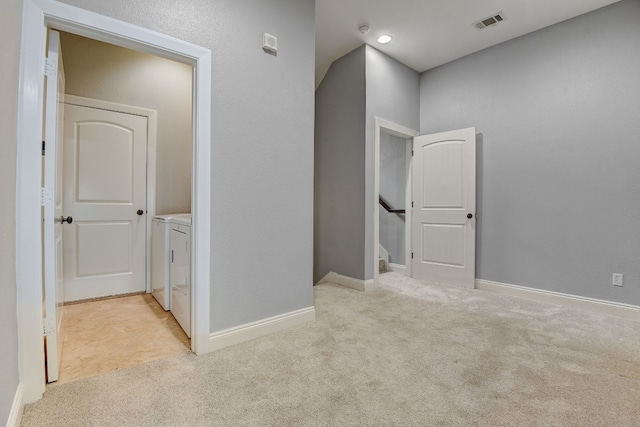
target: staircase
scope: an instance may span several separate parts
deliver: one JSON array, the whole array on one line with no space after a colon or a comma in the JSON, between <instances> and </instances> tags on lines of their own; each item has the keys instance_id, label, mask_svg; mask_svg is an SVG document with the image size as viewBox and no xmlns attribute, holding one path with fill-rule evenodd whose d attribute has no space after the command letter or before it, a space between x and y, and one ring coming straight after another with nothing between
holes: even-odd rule
<instances>
[{"instance_id":1,"label":"staircase","mask_svg":"<svg viewBox=\"0 0 640 427\"><path fill-rule=\"evenodd\" d=\"M379 272L383 273L384 272L389 271L388 269L389 259L389 255L382 245L379 245Z\"/></svg>"}]
</instances>

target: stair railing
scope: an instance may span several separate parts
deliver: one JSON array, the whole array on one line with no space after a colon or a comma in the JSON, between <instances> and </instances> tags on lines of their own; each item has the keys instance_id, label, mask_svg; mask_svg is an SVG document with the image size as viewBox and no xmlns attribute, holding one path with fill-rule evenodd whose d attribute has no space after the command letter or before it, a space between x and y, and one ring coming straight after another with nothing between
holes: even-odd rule
<instances>
[{"instance_id":1,"label":"stair railing","mask_svg":"<svg viewBox=\"0 0 640 427\"><path fill-rule=\"evenodd\" d=\"M386 201L381 197L379 197L379 203L386 211L390 213L405 214L407 210L403 209L392 209Z\"/></svg>"}]
</instances>

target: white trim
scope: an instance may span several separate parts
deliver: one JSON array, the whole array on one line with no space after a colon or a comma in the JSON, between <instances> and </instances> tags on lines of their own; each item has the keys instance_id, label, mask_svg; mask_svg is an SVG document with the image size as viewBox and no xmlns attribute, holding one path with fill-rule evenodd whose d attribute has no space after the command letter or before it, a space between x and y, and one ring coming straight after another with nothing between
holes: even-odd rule
<instances>
[{"instance_id":1,"label":"white trim","mask_svg":"<svg viewBox=\"0 0 640 427\"><path fill-rule=\"evenodd\" d=\"M151 239L152 219L155 215L156 211L156 160L157 138L157 112L156 110L96 99L83 97L72 95L65 95L65 104L110 111L144 117L147 119L146 172L146 239L145 272L146 282L145 289L147 293L151 293L152 289L151 284L151 256L150 252L151 244Z\"/></svg>"},{"instance_id":2,"label":"white trim","mask_svg":"<svg viewBox=\"0 0 640 427\"><path fill-rule=\"evenodd\" d=\"M198 355L209 351L210 310L211 178L211 50L166 35L52 0L24 0L19 81L16 178L16 265L17 301L19 341L19 366L20 380L24 387L24 401L29 404L41 398L45 388L44 357L42 343L42 285L41 250L41 213L39 193L41 174L41 128L37 124L42 123L43 115L44 64L46 31L50 27L185 63L194 66L194 114L192 198L193 227L192 250L192 350Z\"/></svg>"},{"instance_id":3,"label":"white trim","mask_svg":"<svg viewBox=\"0 0 640 427\"><path fill-rule=\"evenodd\" d=\"M16 392L6 425L8 427L19 427L21 422L22 417L24 408L23 384L19 382Z\"/></svg>"},{"instance_id":4,"label":"white trim","mask_svg":"<svg viewBox=\"0 0 640 427\"><path fill-rule=\"evenodd\" d=\"M383 246L379 244L378 246L379 248L379 260L381 259L385 261L386 265L390 264L389 263L389 256L388 252Z\"/></svg>"},{"instance_id":5,"label":"white trim","mask_svg":"<svg viewBox=\"0 0 640 427\"><path fill-rule=\"evenodd\" d=\"M261 320L210 334L209 339L209 343L210 351L214 351L244 342L286 329L311 321L315 320L315 307L310 307Z\"/></svg>"},{"instance_id":6,"label":"white trim","mask_svg":"<svg viewBox=\"0 0 640 427\"><path fill-rule=\"evenodd\" d=\"M338 274L334 272L328 272L323 278L319 280L316 284L317 285L325 283L332 283L356 290L360 291L367 292L373 291L377 289L374 280L366 280L356 279L351 277ZM378 261L376 261L376 266L378 265Z\"/></svg>"},{"instance_id":7,"label":"white trim","mask_svg":"<svg viewBox=\"0 0 640 427\"><path fill-rule=\"evenodd\" d=\"M407 275L407 269L405 265L391 263L388 264L390 271L398 273L405 275Z\"/></svg>"},{"instance_id":8,"label":"white trim","mask_svg":"<svg viewBox=\"0 0 640 427\"><path fill-rule=\"evenodd\" d=\"M627 304L608 301L562 293L490 281L486 280L476 279L475 284L476 289L506 295L520 297L545 303L549 303L563 306L581 309L604 314L617 316L635 320L640 320L640 306L636 306Z\"/></svg>"},{"instance_id":9,"label":"white trim","mask_svg":"<svg viewBox=\"0 0 640 427\"><path fill-rule=\"evenodd\" d=\"M386 132L392 135L407 139L411 139L419 135L419 132L383 119L376 117L374 119L374 166L373 223L374 227L373 246L373 264L374 268L373 275L373 290L379 286L379 266L378 268L380 238L379 221L380 170L380 136L383 128ZM405 224L405 247L410 249L405 251L405 264L409 266L408 270L405 274L411 274L411 227L412 213L410 208L411 198L411 157L407 157L407 180ZM411 153L410 148L407 148L407 156Z\"/></svg>"}]
</instances>

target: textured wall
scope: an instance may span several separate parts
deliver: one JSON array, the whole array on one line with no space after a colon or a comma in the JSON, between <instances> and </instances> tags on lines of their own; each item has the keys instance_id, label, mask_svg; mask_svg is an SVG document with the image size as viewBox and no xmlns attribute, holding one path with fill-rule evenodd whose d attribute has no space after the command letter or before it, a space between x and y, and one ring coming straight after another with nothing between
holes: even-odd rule
<instances>
[{"instance_id":1,"label":"textured wall","mask_svg":"<svg viewBox=\"0 0 640 427\"><path fill-rule=\"evenodd\" d=\"M363 279L365 229L363 220L365 196L363 190L365 183L365 47L362 46L334 62L316 92L315 165L315 183L314 187L315 205L314 240L314 283L331 271L351 277Z\"/></svg>"},{"instance_id":2,"label":"textured wall","mask_svg":"<svg viewBox=\"0 0 640 427\"><path fill-rule=\"evenodd\" d=\"M0 425L6 424L18 385L18 354L16 300L15 251L15 231L16 227L15 202L16 173L17 109L19 54L21 32L22 0L4 0L0 17L0 36L4 42L0 52L0 144L0 219L0 292L0 354Z\"/></svg>"},{"instance_id":3,"label":"textured wall","mask_svg":"<svg viewBox=\"0 0 640 427\"><path fill-rule=\"evenodd\" d=\"M640 78L640 1L627 0L502 44L424 73L421 77L421 133L429 133L474 126L480 135L478 150L478 233L477 278L639 305L640 299L640 228L638 220L640 209ZM617 289L611 285L613 271L625 274L625 286Z\"/></svg>"},{"instance_id":4,"label":"textured wall","mask_svg":"<svg viewBox=\"0 0 640 427\"><path fill-rule=\"evenodd\" d=\"M98 0L65 0L64 2L170 35L211 49L213 66L212 89L212 255L211 330L216 331L313 305L312 285L313 239L313 131L314 107L314 0L194 0L187 2L180 0L116 0L105 2ZM265 31L279 37L279 52L276 57L262 51L262 36Z\"/></svg>"},{"instance_id":5,"label":"textured wall","mask_svg":"<svg viewBox=\"0 0 640 427\"><path fill-rule=\"evenodd\" d=\"M373 208L378 209L378 203L374 195L374 149L375 118L381 118L417 131L419 127L420 85L420 77L418 73L383 53L366 45L366 118L365 193L366 197L364 217L365 225L365 254L364 277L358 278L372 279L375 267L373 257L373 233L374 229L373 218Z\"/></svg>"},{"instance_id":6,"label":"textured wall","mask_svg":"<svg viewBox=\"0 0 640 427\"><path fill-rule=\"evenodd\" d=\"M190 212L191 204L192 112L192 67L187 65L67 33L61 33L61 41L65 70L67 94L97 99L156 110L158 115L156 154L156 214L181 212Z\"/></svg>"},{"instance_id":7,"label":"textured wall","mask_svg":"<svg viewBox=\"0 0 640 427\"><path fill-rule=\"evenodd\" d=\"M406 206L407 163L407 143L406 139L395 136L383 131L380 137L380 196L394 209L411 209ZM379 242L389 254L389 261L394 264L405 265L405 214L389 213L380 205L379 210Z\"/></svg>"}]
</instances>

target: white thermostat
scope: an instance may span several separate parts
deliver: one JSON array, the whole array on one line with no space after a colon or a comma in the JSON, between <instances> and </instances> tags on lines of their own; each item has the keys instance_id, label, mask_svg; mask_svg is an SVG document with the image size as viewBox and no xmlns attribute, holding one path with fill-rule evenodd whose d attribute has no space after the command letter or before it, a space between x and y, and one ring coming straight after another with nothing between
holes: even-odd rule
<instances>
[{"instance_id":1,"label":"white thermostat","mask_svg":"<svg viewBox=\"0 0 640 427\"><path fill-rule=\"evenodd\" d=\"M276 54L278 49L277 43L278 41L277 37L267 33L264 33L263 38L263 49L268 52L270 52Z\"/></svg>"}]
</instances>

